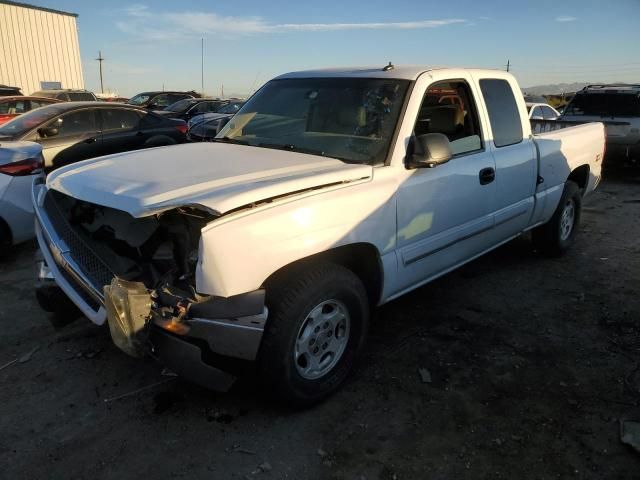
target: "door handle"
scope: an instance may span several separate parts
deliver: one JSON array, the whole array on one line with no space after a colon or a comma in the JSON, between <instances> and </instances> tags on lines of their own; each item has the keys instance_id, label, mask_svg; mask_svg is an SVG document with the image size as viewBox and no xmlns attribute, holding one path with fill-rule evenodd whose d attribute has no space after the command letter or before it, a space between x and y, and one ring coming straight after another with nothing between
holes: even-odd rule
<instances>
[{"instance_id":1,"label":"door handle","mask_svg":"<svg viewBox=\"0 0 640 480\"><path fill-rule=\"evenodd\" d=\"M86 140L85 138L84 143L89 144L94 143L98 140L97 139L96 137L92 137L87 139Z\"/></svg>"},{"instance_id":2,"label":"door handle","mask_svg":"<svg viewBox=\"0 0 640 480\"><path fill-rule=\"evenodd\" d=\"M481 170L480 169L479 176L479 180L481 185L485 185L490 183L494 181L495 179L495 172L494 168L489 167Z\"/></svg>"},{"instance_id":3,"label":"door handle","mask_svg":"<svg viewBox=\"0 0 640 480\"><path fill-rule=\"evenodd\" d=\"M138 131L135 135L136 137L140 137L144 135L145 134L141 131Z\"/></svg>"}]
</instances>

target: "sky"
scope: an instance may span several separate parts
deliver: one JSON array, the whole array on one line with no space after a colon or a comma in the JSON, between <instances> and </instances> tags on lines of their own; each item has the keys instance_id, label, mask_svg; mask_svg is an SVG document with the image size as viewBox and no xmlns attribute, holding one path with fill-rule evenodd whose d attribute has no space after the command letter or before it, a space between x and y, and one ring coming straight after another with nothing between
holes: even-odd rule
<instances>
[{"instance_id":1,"label":"sky","mask_svg":"<svg viewBox=\"0 0 640 480\"><path fill-rule=\"evenodd\" d=\"M198 0L149 0L138 3L120 0L96 2L85 0L24 0L37 5L77 13L81 54L86 88L99 92L98 51L104 56L104 87L126 97L145 90L201 90L202 43L204 38L204 91L211 95L247 95L276 75L295 70L341 66L401 64L495 68L506 69L506 61L522 87L567 82L640 82L640 0L511 0L457 0L452 2L424 0L325 0L312 2L275 0L214 1Z\"/></svg>"}]
</instances>

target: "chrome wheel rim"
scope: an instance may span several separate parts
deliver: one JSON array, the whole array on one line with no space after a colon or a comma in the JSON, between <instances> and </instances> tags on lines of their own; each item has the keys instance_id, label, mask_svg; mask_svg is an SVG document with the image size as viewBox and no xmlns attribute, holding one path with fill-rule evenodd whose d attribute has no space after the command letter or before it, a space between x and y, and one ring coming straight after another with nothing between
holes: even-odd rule
<instances>
[{"instance_id":1,"label":"chrome wheel rim","mask_svg":"<svg viewBox=\"0 0 640 480\"><path fill-rule=\"evenodd\" d=\"M573 199L569 199L565 204L562 213L560 221L560 237L562 241L567 240L571 234L573 230L575 219L575 204Z\"/></svg>"},{"instance_id":2,"label":"chrome wheel rim","mask_svg":"<svg viewBox=\"0 0 640 480\"><path fill-rule=\"evenodd\" d=\"M332 299L322 302L313 308L307 315L302 323L297 335L294 352L294 363L298 372L303 378L311 380L321 378L334 368L344 353L349 340L350 328L350 317L346 306L338 300Z\"/></svg>"}]
</instances>

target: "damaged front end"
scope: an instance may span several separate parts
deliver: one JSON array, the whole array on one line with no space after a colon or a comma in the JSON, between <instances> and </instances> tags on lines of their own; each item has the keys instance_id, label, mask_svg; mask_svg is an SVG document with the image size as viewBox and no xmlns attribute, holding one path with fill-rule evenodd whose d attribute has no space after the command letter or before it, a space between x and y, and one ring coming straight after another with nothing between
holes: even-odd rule
<instances>
[{"instance_id":1,"label":"damaged front end","mask_svg":"<svg viewBox=\"0 0 640 480\"><path fill-rule=\"evenodd\" d=\"M104 310L113 341L123 352L136 357L151 353L176 372L207 387L225 390L230 386L240 363L255 360L261 339L267 314L263 289L225 299L199 293L196 288L195 276L202 228L217 217L196 206L180 207L137 219L125 212L76 199L54 190L48 190L37 208L39 244L60 288L93 320Z\"/></svg>"}]
</instances>

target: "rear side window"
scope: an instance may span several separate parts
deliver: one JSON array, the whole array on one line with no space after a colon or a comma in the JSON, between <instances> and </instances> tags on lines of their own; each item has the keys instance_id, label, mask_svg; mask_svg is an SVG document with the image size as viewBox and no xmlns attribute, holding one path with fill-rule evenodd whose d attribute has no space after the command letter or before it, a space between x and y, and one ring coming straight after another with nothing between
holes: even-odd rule
<instances>
[{"instance_id":1,"label":"rear side window","mask_svg":"<svg viewBox=\"0 0 640 480\"><path fill-rule=\"evenodd\" d=\"M103 124L103 131L126 130L130 130L136 128L140 122L140 116L134 111L122 109L101 109Z\"/></svg>"},{"instance_id":2,"label":"rear side window","mask_svg":"<svg viewBox=\"0 0 640 480\"><path fill-rule=\"evenodd\" d=\"M521 119L513 92L509 84L506 80L498 79L482 79L479 83L487 108L496 147L502 147L515 144L521 142L523 138Z\"/></svg>"},{"instance_id":3,"label":"rear side window","mask_svg":"<svg viewBox=\"0 0 640 480\"><path fill-rule=\"evenodd\" d=\"M564 114L578 116L582 115L591 116L614 117L635 117L640 116L640 95L636 94L604 92L588 93L577 94L566 108Z\"/></svg>"},{"instance_id":4,"label":"rear side window","mask_svg":"<svg viewBox=\"0 0 640 480\"><path fill-rule=\"evenodd\" d=\"M549 120L556 119L558 115L557 116L556 112L549 107L545 106L541 107L543 114L544 120L551 119Z\"/></svg>"}]
</instances>

